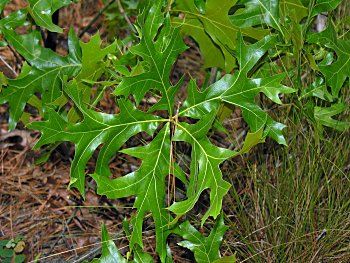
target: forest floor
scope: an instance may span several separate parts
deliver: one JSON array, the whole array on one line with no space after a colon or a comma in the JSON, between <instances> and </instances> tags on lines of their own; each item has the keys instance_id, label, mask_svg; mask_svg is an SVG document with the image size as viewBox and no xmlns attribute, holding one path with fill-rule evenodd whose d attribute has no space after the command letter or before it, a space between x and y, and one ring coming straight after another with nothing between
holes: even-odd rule
<instances>
[{"instance_id":1,"label":"forest floor","mask_svg":"<svg viewBox=\"0 0 350 263\"><path fill-rule=\"evenodd\" d=\"M226 235L222 250L223 254L231 255L235 252L242 261L253 262L350 262L350 151L349 132L341 133L326 130L323 139L316 140L314 131L299 113L287 106L275 111L271 110L277 119L287 119L289 129L286 135L290 147L282 147L269 140L264 144L260 145L243 158L239 157L224 163L222 167L225 177L233 186L224 201L225 221L230 227ZM38 257L43 262L79 262L97 255L100 248L100 237L101 223L104 222L116 243L123 254L127 251L127 239L122 232L123 218L131 216L133 200L127 198L115 200L110 200L95 193L95 184L89 180L85 201L76 190L67 190L69 182L69 169L74 153L72 145L65 143L57 148L46 162L34 165L43 152L31 149L41 134L28 130L21 123L13 132L7 133L8 108L0 105L0 239L14 239L19 236L24 236L26 261L30 261ZM62 9L60 13L60 26L65 28L65 34L59 35L57 52L63 55L67 52L65 46L69 26L73 26L76 32L82 32L103 5L102 1L85 0L71 7ZM198 49L193 41L186 39L186 44L191 47L178 60L174 68L172 81L176 82L185 73L187 80L194 77L200 86L204 81L205 73L202 59ZM236 110L225 120L225 126L232 134L228 137L218 132L211 137L215 143L223 147L229 147L233 141L240 145L248 129ZM112 171L122 175L138 166L136 160L131 159L127 167L123 161L126 156L118 156L111 165ZM98 29L104 38L109 38L110 29L102 23L103 15L89 29L81 38L85 43ZM11 66L18 71L21 63L11 50L1 47L0 53ZM146 238L144 243L152 254L155 242L154 233L149 222L150 230L145 229ZM174 262L193 262L190 252L179 249L174 258ZM111 96L106 96L99 105L109 112L114 100ZM205 210L208 200L204 197L202 201L192 213L200 213ZM8 5L8 13L24 5L22 0L13 0L13 6ZM131 145L148 139L141 134ZM350 95L348 91L346 101L349 105ZM345 117L349 120L349 111ZM121 29L120 34L126 33Z\"/></svg>"}]
</instances>

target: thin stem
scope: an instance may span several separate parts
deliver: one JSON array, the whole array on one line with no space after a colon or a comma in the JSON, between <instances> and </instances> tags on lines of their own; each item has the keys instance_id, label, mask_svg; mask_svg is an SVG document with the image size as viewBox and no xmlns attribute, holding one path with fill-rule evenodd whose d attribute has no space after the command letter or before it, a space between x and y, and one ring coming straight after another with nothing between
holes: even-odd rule
<instances>
[{"instance_id":1,"label":"thin stem","mask_svg":"<svg viewBox=\"0 0 350 263\"><path fill-rule=\"evenodd\" d=\"M116 0L111 0L105 7L100 10L90 22L81 32L79 35L79 37L82 37L91 27L103 13L106 9L110 7L115 1Z\"/></svg>"},{"instance_id":2,"label":"thin stem","mask_svg":"<svg viewBox=\"0 0 350 263\"><path fill-rule=\"evenodd\" d=\"M1 55L0 56L0 60L3 65L4 65L7 70L5 70L3 71L5 75L9 78L13 79L17 77L18 75L14 69L3 59Z\"/></svg>"},{"instance_id":3,"label":"thin stem","mask_svg":"<svg viewBox=\"0 0 350 263\"><path fill-rule=\"evenodd\" d=\"M210 77L208 82L208 86L209 86L214 83L217 79L216 80L218 69L218 67L213 67L212 69L211 67Z\"/></svg>"},{"instance_id":4,"label":"thin stem","mask_svg":"<svg viewBox=\"0 0 350 263\"><path fill-rule=\"evenodd\" d=\"M127 15L120 1L121 0L117 0L117 2L119 10L123 16L130 28L133 33L136 34L137 32Z\"/></svg>"}]
</instances>

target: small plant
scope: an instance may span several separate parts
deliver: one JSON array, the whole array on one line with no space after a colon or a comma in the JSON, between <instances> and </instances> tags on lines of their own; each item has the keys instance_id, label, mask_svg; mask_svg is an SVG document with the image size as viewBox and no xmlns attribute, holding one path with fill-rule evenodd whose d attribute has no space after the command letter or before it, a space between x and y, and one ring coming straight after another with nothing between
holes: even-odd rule
<instances>
[{"instance_id":1,"label":"small plant","mask_svg":"<svg viewBox=\"0 0 350 263\"><path fill-rule=\"evenodd\" d=\"M146 215L150 214L154 222L156 235L156 251L162 262L169 262L173 259L166 239L172 234L184 239L178 244L193 251L197 262L213 262L220 259L219 248L226 229L222 213L222 201L231 186L223 177L219 166L228 159L245 153L268 137L283 145L288 145L282 131L287 126L274 120L257 100L261 94L274 103L282 104L281 98L288 96L303 111L321 134L323 125L344 131L350 124L331 118L347 109L339 93L350 72L348 54L350 45L348 40L339 39L331 22L323 33L309 33L312 22L317 14L334 9L340 2L309 1L308 9L301 3L293 5L286 1L222 1L219 7L217 0L197 1L178 0L167 4L162 1L148 1L138 17L136 25L138 43L123 53L117 47L123 43L118 40L103 48L99 32L87 43L80 42L72 29L68 34L68 55L64 57L41 45L41 33L30 26L27 34L17 35L14 29L34 21L36 25L54 32L63 31L50 20L56 10L74 1L48 1L28 0L28 8L14 12L0 21L0 29L7 43L16 49L26 61L18 78L0 82L4 87L0 96L0 103L8 103L10 108L9 129L14 129L21 118L27 103L36 108L44 120L37 122L31 122L27 127L41 132L41 137L34 148L50 145L56 146L67 140L75 145L75 154L71 168L69 188L77 188L85 199L86 164L97 150L98 156L94 172L88 175L97 183L97 193L112 198L135 197L134 207L135 212L126 231L130 233L128 259L132 256L135 262L149 262L153 259L143 251L143 225ZM178 56L187 49L180 35L190 35L198 44L204 56L207 67L217 67L222 70L222 75L210 85L199 88L194 79L187 86L187 97L184 101L177 99L184 79L175 84L170 81L172 68ZM210 139L210 133L217 128L223 129L218 117L221 107L240 108L243 117L250 130L242 146L235 151L218 147ZM205 214L200 217L202 227L210 217L217 220L209 236L205 237L185 219L204 192L209 192L210 204ZM116 179L110 179L109 162L117 152L129 155L142 160L141 166L135 171ZM127 262L116 249L103 225L102 230L103 247L100 262ZM119 113L113 114L99 112L96 108L108 86L113 86ZM188 174L178 165L175 148L180 142L191 146L191 160ZM144 146L121 149L129 139L141 132L147 133L151 138ZM138 106L147 93L160 99L145 112ZM186 197L177 197L175 188L181 188L186 192ZM313 78L304 81L301 73L310 72ZM305 55L311 62L305 66L302 61ZM3 1L0 12L8 1Z\"/></svg>"},{"instance_id":2,"label":"small plant","mask_svg":"<svg viewBox=\"0 0 350 263\"><path fill-rule=\"evenodd\" d=\"M23 253L25 246L24 238L23 236L19 236L14 239L8 240L0 240L0 256L1 262L6 263L12 263L10 262L20 263L24 262L25 258L25 255L21 253Z\"/></svg>"}]
</instances>

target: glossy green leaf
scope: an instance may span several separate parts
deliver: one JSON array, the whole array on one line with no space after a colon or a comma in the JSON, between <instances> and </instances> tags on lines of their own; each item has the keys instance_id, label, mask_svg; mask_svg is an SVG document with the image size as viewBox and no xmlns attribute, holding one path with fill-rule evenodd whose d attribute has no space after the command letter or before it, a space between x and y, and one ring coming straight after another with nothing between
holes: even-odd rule
<instances>
[{"instance_id":1,"label":"glossy green leaf","mask_svg":"<svg viewBox=\"0 0 350 263\"><path fill-rule=\"evenodd\" d=\"M91 263L125 263L129 262L142 263L152 263L154 262L151 256L145 252L140 249L139 247L135 248L134 255L134 259L133 261L129 261L124 258L120 253L118 249L113 241L109 235L106 227L105 224L102 224L101 236L102 238L102 252L100 258L96 258L91 261Z\"/></svg>"},{"instance_id":2,"label":"glossy green leaf","mask_svg":"<svg viewBox=\"0 0 350 263\"><path fill-rule=\"evenodd\" d=\"M222 214L217 220L209 236L207 237L204 236L197 230L187 221L182 224L173 232L185 239L178 244L194 252L196 262L200 263L204 263L213 262L220 258L220 252L219 248L222 241L225 233L228 228L224 223L223 216Z\"/></svg>"},{"instance_id":3,"label":"glossy green leaf","mask_svg":"<svg viewBox=\"0 0 350 263\"><path fill-rule=\"evenodd\" d=\"M150 144L142 147L131 148L120 151L143 160L141 167L136 171L120 178L112 180L95 174L91 175L98 184L97 194L105 195L109 198L118 198L130 196L137 196L133 207L137 209L135 215L132 220L133 224L133 230L130 241L130 248L133 249L136 244L143 247L142 234L142 228L144 217L147 212L151 212L156 226L156 249L164 263L166 256L166 241L167 235L166 230L170 228L170 222L172 218L165 209L165 194L164 190L165 184L165 179L171 171L170 136L170 129L169 124L166 124Z\"/></svg>"},{"instance_id":4,"label":"glossy green leaf","mask_svg":"<svg viewBox=\"0 0 350 263\"><path fill-rule=\"evenodd\" d=\"M27 12L25 9L21 9L11 13L11 14L0 20L0 33L2 32L2 28L11 29L13 29L17 27L29 24L26 20Z\"/></svg>"},{"instance_id":5,"label":"glossy green leaf","mask_svg":"<svg viewBox=\"0 0 350 263\"><path fill-rule=\"evenodd\" d=\"M115 244L111 239L109 235L106 227L105 224L102 224L101 237L102 235L102 254L100 258L92 260L91 263L125 263L128 261L121 256Z\"/></svg>"},{"instance_id":6,"label":"glossy green leaf","mask_svg":"<svg viewBox=\"0 0 350 263\"><path fill-rule=\"evenodd\" d=\"M115 41L111 44L104 48L101 48L102 42L99 32L93 36L91 38L89 42L85 43L81 41L80 42L81 51L82 55L82 69L77 78L78 80L87 79L92 80L96 80L101 74L101 70L104 69L100 67L99 64L108 54L115 52L117 45L117 41Z\"/></svg>"},{"instance_id":7,"label":"glossy green leaf","mask_svg":"<svg viewBox=\"0 0 350 263\"><path fill-rule=\"evenodd\" d=\"M189 143L192 147L189 184L187 190L187 199L182 201L173 203L168 209L179 217L191 210L198 200L202 192L206 189L210 189L210 207L202 219L202 225L209 216L216 218L220 213L222 206L222 201L223 197L227 192L230 187L229 183L223 180L219 165L224 161L234 156L248 152L254 146L264 141L263 128L255 133L249 133L246 138L243 146L239 152L235 152L215 146L208 139L207 134L212 126L215 118L215 112L214 112L203 117L200 121L193 125L179 122L173 140L176 141L184 141Z\"/></svg>"},{"instance_id":8,"label":"glossy green leaf","mask_svg":"<svg viewBox=\"0 0 350 263\"><path fill-rule=\"evenodd\" d=\"M141 248L138 247L134 249L134 260L131 262L140 263L154 263L154 261L151 255L143 251Z\"/></svg>"},{"instance_id":9,"label":"glossy green leaf","mask_svg":"<svg viewBox=\"0 0 350 263\"><path fill-rule=\"evenodd\" d=\"M17 35L13 30L3 29L7 41L30 63L31 68L25 67L18 78L13 80L9 80L9 85L0 96L0 103L9 102L10 106L10 112L9 129L13 129L18 121L27 102L29 103L32 98L34 93L40 92L44 111L49 104L56 104L61 107L67 103L68 99L62 92L62 86L64 83L64 76L67 78L75 77L79 80L87 78L94 80L98 78L102 72L102 67L99 66L100 61L108 54L115 51L116 47L116 42L103 49L100 47L102 42L99 33L95 34L88 43L80 43L73 30L70 30L68 42L69 54L65 57L60 56L50 49L41 47L41 38L40 34L37 30L25 35ZM91 89L83 84L79 82L80 90L85 91L84 96L84 102L89 104ZM75 121L79 118L76 118L70 121Z\"/></svg>"},{"instance_id":10,"label":"glossy green leaf","mask_svg":"<svg viewBox=\"0 0 350 263\"><path fill-rule=\"evenodd\" d=\"M138 19L142 27L140 34L141 41L137 46L130 48L131 52L143 58L144 63L148 66L144 73L130 77L125 77L114 92L117 96L122 95L126 96L132 93L139 104L145 93L151 89L157 90L162 93L162 98L158 105L152 110L159 109L167 110L171 116L174 103L174 97L179 86L172 86L169 81L169 77L171 69L177 58L177 56L187 48L181 39L178 34L179 30L171 26L169 16L163 17L161 11L162 5L162 1L158 1L150 9L146 17L142 16ZM158 31L164 20L164 24L158 34Z\"/></svg>"},{"instance_id":11,"label":"glossy green leaf","mask_svg":"<svg viewBox=\"0 0 350 263\"><path fill-rule=\"evenodd\" d=\"M310 85L310 86L302 90L301 95L300 97L303 98L316 97L323 100L327 101L332 102L337 98L333 96L328 92L328 91L323 78L319 77Z\"/></svg>"},{"instance_id":12,"label":"glossy green leaf","mask_svg":"<svg viewBox=\"0 0 350 263\"><path fill-rule=\"evenodd\" d=\"M150 254L147 253L143 250L137 245L134 248L134 261L132 262L140 263L138 262L147 263L152 263L154 262L153 259ZM122 224L123 225L123 229L127 237L129 237L131 236L130 231L130 224L129 222L125 217ZM130 254L130 252L129 251L127 254L128 258Z\"/></svg>"},{"instance_id":13,"label":"glossy green leaf","mask_svg":"<svg viewBox=\"0 0 350 263\"><path fill-rule=\"evenodd\" d=\"M247 27L265 24L274 28L278 30L283 33L279 19L280 19L279 14L279 1L275 0L242 0L238 2L245 7L242 12L238 12L230 17L231 22L238 27L242 28Z\"/></svg>"},{"instance_id":14,"label":"glossy green leaf","mask_svg":"<svg viewBox=\"0 0 350 263\"><path fill-rule=\"evenodd\" d=\"M255 79L249 79L247 76L248 73L270 47L274 45L276 38L268 36L262 40L252 45L244 45L242 37L239 36L237 58L241 69L233 75L226 75L220 80L213 84L204 91L200 92L194 82L190 84L188 92L188 99L184 102L179 114L181 116L188 116L194 118L201 118L202 115L217 110L220 103L225 102L241 108L244 119L249 125L252 131L255 132L265 127L264 135L267 135L281 144L286 144L281 130L286 126L275 121L270 117L256 104L254 98L261 92L275 102L279 103L281 102L278 96L281 93L291 93L296 91L280 84L284 76L283 74L270 77Z\"/></svg>"},{"instance_id":15,"label":"glossy green leaf","mask_svg":"<svg viewBox=\"0 0 350 263\"><path fill-rule=\"evenodd\" d=\"M263 133L264 129L262 127L261 129L253 133L248 133L246 137L245 141L242 148L239 152L239 154L241 154L248 153L252 148L258 144L265 142L265 137L264 139Z\"/></svg>"},{"instance_id":16,"label":"glossy green leaf","mask_svg":"<svg viewBox=\"0 0 350 263\"><path fill-rule=\"evenodd\" d=\"M92 93L92 89L84 83L87 79L93 82L97 80L101 76L105 69L103 60L107 55L115 52L117 45L117 41L115 41L110 45L101 49L102 41L98 31L94 36L92 36L89 42L85 43L80 40L82 66L81 70L76 78L79 88L83 95L82 102L88 104L94 104L90 102ZM78 121L80 119L80 115L78 109L74 107L68 112L68 120L73 123ZM61 101L59 105L61 106L67 103L68 99L64 94L58 99Z\"/></svg>"},{"instance_id":17,"label":"glossy green leaf","mask_svg":"<svg viewBox=\"0 0 350 263\"><path fill-rule=\"evenodd\" d=\"M316 1L312 9L311 16L315 16L320 13L330 11L335 9L342 1L343 0L316 0Z\"/></svg>"},{"instance_id":18,"label":"glossy green leaf","mask_svg":"<svg viewBox=\"0 0 350 263\"><path fill-rule=\"evenodd\" d=\"M215 117L215 114L208 114L195 124L193 126L186 123L178 123L174 137L174 141L184 141L190 143L192 147L191 162L190 170L191 170L189 185L187 191L187 199L180 202L176 202L169 207L169 210L180 216L191 210L198 200L202 192L206 189L210 188L210 207L202 219L202 225L208 217L212 215L215 219L219 214L222 207L222 199L230 187L229 183L223 180L219 165L227 159L238 154L234 152L215 146L211 143L206 135L211 127Z\"/></svg>"},{"instance_id":19,"label":"glossy green leaf","mask_svg":"<svg viewBox=\"0 0 350 263\"><path fill-rule=\"evenodd\" d=\"M204 56L205 60L205 67L213 67L217 66L229 72L235 67L235 59L232 53L233 50L236 50L236 41L239 30L241 30L243 34L256 39L260 39L269 32L251 27L247 28L241 29L230 21L229 14L230 9L234 6L237 1L223 0L218 4L218 2L214 0L206 0L204 10L199 10L192 0L178 0L174 9L174 12L178 12L184 14L183 18L173 18L173 24L177 25L181 25L181 30L184 35L190 35L199 45L200 49Z\"/></svg>"},{"instance_id":20,"label":"glossy green leaf","mask_svg":"<svg viewBox=\"0 0 350 263\"><path fill-rule=\"evenodd\" d=\"M76 2L76 0L28 0L29 5L28 9L31 15L35 21L37 25L47 29L52 32L59 32L59 33L63 32L63 30L52 22L52 16L55 11L59 9L72 3Z\"/></svg>"},{"instance_id":21,"label":"glossy green leaf","mask_svg":"<svg viewBox=\"0 0 350 263\"><path fill-rule=\"evenodd\" d=\"M75 157L71 166L71 179L70 186L79 189L83 196L85 195L85 168L88 161L98 146L103 145L100 151L95 170L100 176L107 177L111 174L108 167L108 163L110 159L129 138L142 131L152 134L159 123L163 120L155 116L149 115L137 110L128 100L119 100L118 102L121 112L118 114L107 114L96 112L87 108L87 107L82 101L82 95L77 86L75 80L65 88L65 91L79 109L84 117L82 122L75 124L67 123L59 114L52 110L49 110L49 117L47 121L31 123L28 127L41 131L42 135L35 148L37 148L43 145L53 143L57 141L72 141L75 145Z\"/></svg>"},{"instance_id":22,"label":"glossy green leaf","mask_svg":"<svg viewBox=\"0 0 350 263\"><path fill-rule=\"evenodd\" d=\"M339 92L343 85L345 81L350 75L350 52L349 54L350 46L350 40L337 39L336 33L333 26L329 25L326 30L325 30L320 33L316 33L308 35L308 43L317 43L321 45L331 49L335 51L337 57L336 61L325 63L320 64L319 67L320 72L324 75L326 80L326 84L331 87L333 96L338 97Z\"/></svg>"},{"instance_id":23,"label":"glossy green leaf","mask_svg":"<svg viewBox=\"0 0 350 263\"><path fill-rule=\"evenodd\" d=\"M315 107L314 110L314 115L315 119L319 124L336 129L340 131L344 131L346 129L350 127L350 123L348 122L339 121L331 117L334 117L332 116L342 113L346 108L347 110L348 106L344 104L340 103L336 104L331 105L333 106L327 107Z\"/></svg>"},{"instance_id":24,"label":"glossy green leaf","mask_svg":"<svg viewBox=\"0 0 350 263\"><path fill-rule=\"evenodd\" d=\"M62 94L62 85L64 76L72 77L78 74L81 69L81 55L78 40L74 34L73 30L70 31L69 38L69 55L65 57L60 56L51 50L46 48L41 47L40 42L41 40L40 33L36 31L25 35L16 35L15 32L3 29L7 41L31 64L31 68L29 72L24 72L16 79L8 81L8 86L0 95L0 104L8 102L10 106L9 130L14 129L21 115L28 100L37 92L41 93L43 105L46 105L56 100Z\"/></svg>"}]
</instances>

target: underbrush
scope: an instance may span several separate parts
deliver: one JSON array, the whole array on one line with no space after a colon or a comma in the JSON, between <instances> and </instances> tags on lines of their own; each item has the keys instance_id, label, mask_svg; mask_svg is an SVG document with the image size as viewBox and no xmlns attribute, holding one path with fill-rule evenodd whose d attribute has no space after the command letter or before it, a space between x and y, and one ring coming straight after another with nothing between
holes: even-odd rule
<instances>
[{"instance_id":1,"label":"underbrush","mask_svg":"<svg viewBox=\"0 0 350 263\"><path fill-rule=\"evenodd\" d=\"M299 119L298 113L294 113L293 117L288 120L288 128L289 147L276 149L271 142L266 146L260 147L256 154L246 162L246 167L226 171L227 178L231 178L232 187L225 199L227 220L230 226L224 245L227 249L237 252L237 256L245 262L350 262L350 144L348 132L341 133L329 130L325 137L317 143L315 139L315 132Z\"/></svg>"}]
</instances>

